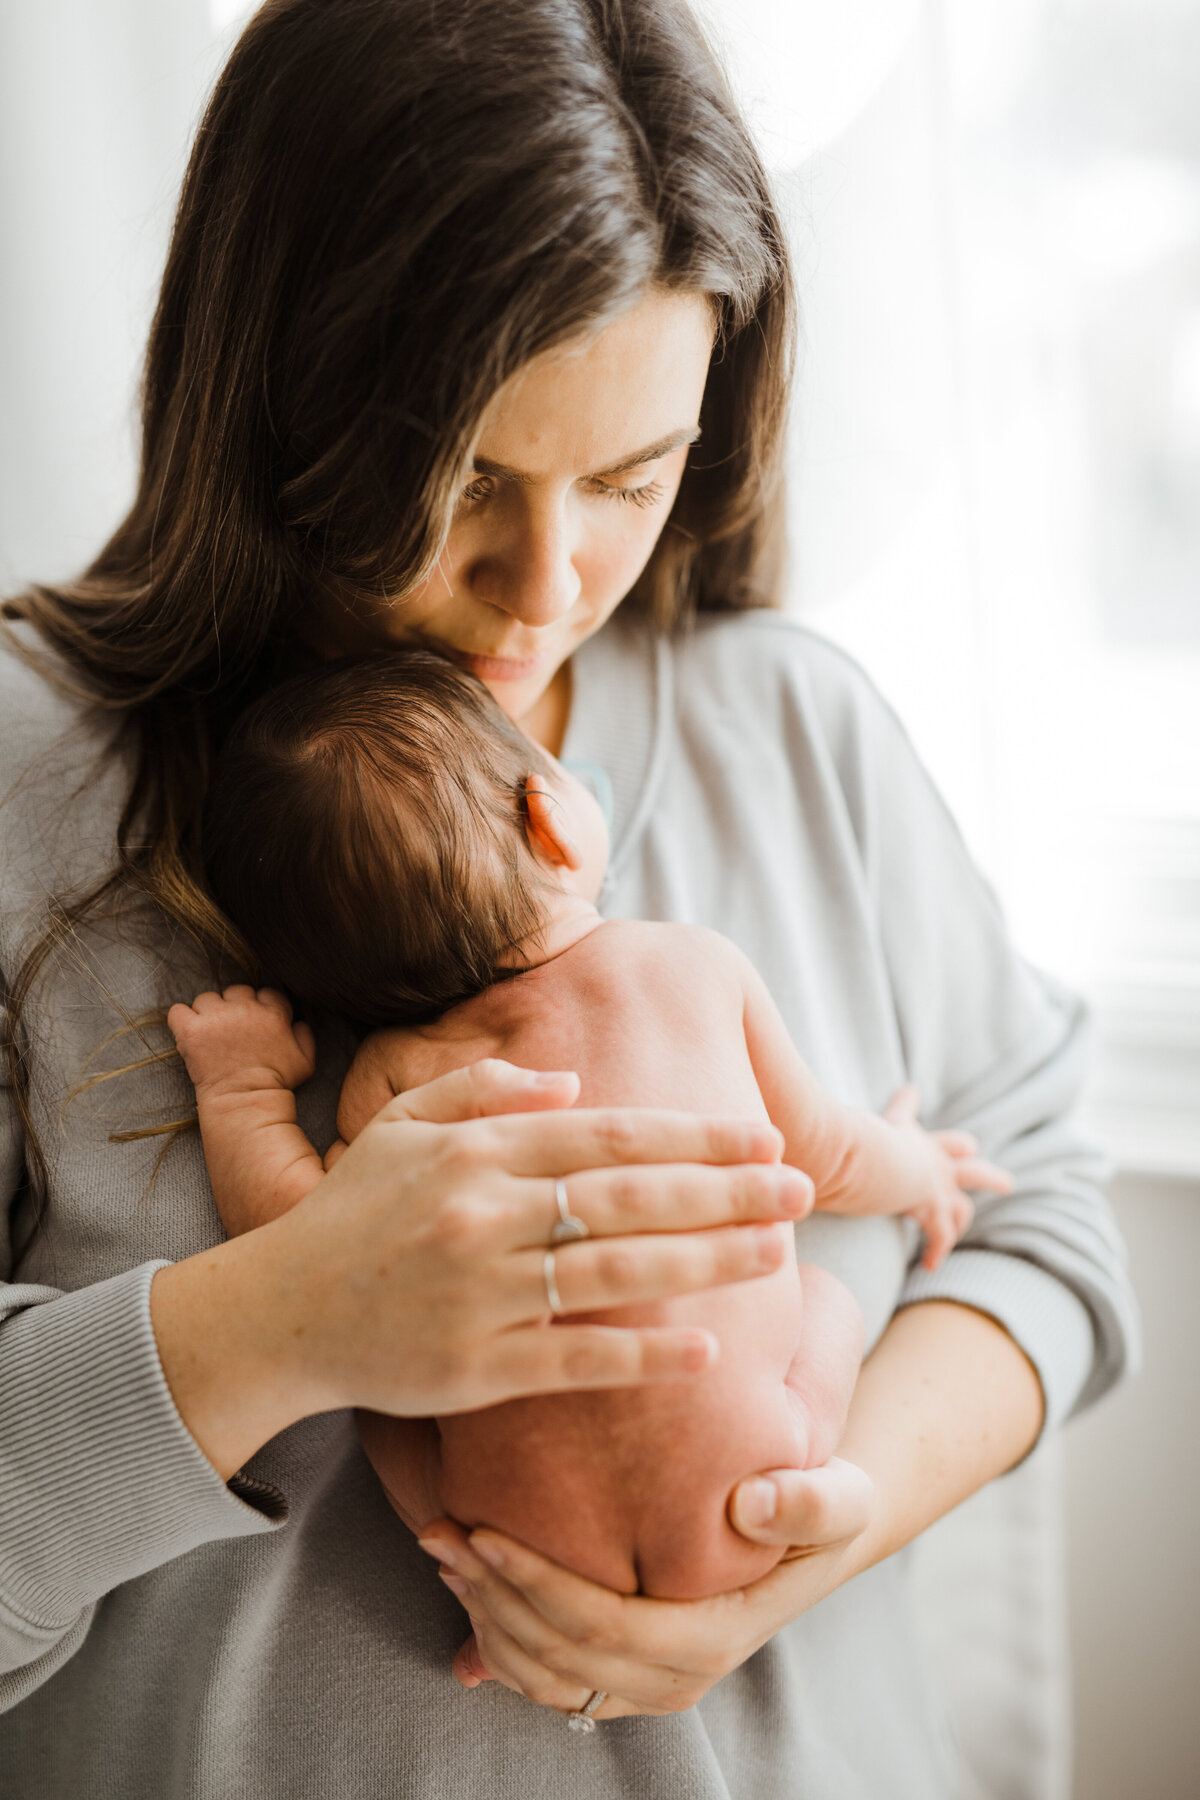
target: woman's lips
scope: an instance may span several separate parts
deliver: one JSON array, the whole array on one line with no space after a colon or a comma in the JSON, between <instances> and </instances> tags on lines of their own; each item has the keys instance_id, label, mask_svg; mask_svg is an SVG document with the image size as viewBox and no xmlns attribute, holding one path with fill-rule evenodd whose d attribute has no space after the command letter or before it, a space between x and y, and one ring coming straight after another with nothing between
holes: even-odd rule
<instances>
[{"instance_id":1,"label":"woman's lips","mask_svg":"<svg viewBox=\"0 0 1200 1800\"><path fill-rule=\"evenodd\" d=\"M464 651L436 641L430 646L483 681L519 681L535 677L544 669L547 659L547 652L524 658L499 657Z\"/></svg>"}]
</instances>

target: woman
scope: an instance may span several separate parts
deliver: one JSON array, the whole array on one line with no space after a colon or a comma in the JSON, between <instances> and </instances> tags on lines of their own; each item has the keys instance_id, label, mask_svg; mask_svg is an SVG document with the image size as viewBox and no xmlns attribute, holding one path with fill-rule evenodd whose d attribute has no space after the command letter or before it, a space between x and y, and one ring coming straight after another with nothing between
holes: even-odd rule
<instances>
[{"instance_id":1,"label":"woman","mask_svg":"<svg viewBox=\"0 0 1200 1800\"><path fill-rule=\"evenodd\" d=\"M6 1454L0 1585L4 1766L20 1792L225 1795L949 1796L960 1788L915 1638L900 1547L1119 1373L1131 1327L1119 1247L1094 1188L1095 1160L1061 1121L1079 1073L1079 1010L1022 967L897 726L856 670L819 642L774 620L777 482L791 325L786 252L760 167L689 14L667 0L268 0L217 86L187 177L147 361L143 473L132 513L81 581L15 601L3 706L7 787L2 955L10 986L12 1272L0 1345L0 1438ZM936 1276L905 1276L908 1247L886 1219L804 1224L805 1256L833 1264L861 1296L875 1348L855 1394L839 1499L820 1510L803 1475L763 1476L731 1497L738 1528L793 1555L754 1589L688 1606L618 1597L503 1541L444 1521L421 1470L427 1416L519 1393L703 1373L707 1348L687 1335L539 1330L556 1178L593 1235L559 1259L567 1311L761 1273L759 1234L733 1225L801 1211L798 1183L771 1172L772 1144L750 1128L650 1114L574 1115L571 1080L485 1065L397 1101L286 1221L223 1244L187 1115L188 1090L156 1019L223 969L253 970L204 891L197 830L213 746L246 699L300 660L416 639L471 667L534 737L610 778L615 819L610 911L702 919L732 934L755 957L820 1080L873 1106L911 1077L936 1124L963 1124L1018 1178ZM412 1535L392 1515L357 1446L349 1407L413 1418ZM328 1022L304 1124L327 1142L348 1036ZM585 1702L601 1724L588 1740L564 1725Z\"/></svg>"}]
</instances>

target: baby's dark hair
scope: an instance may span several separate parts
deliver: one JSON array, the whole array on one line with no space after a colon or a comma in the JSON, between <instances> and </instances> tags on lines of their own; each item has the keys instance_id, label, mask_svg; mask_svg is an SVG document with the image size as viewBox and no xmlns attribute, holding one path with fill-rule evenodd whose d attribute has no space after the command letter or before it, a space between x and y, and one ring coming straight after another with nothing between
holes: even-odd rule
<instances>
[{"instance_id":1,"label":"baby's dark hair","mask_svg":"<svg viewBox=\"0 0 1200 1800\"><path fill-rule=\"evenodd\" d=\"M502 959L544 922L546 890L524 832L524 783L530 772L549 772L546 760L476 679L430 651L404 649L327 665L274 686L241 715L218 756L205 814L203 841L208 878L215 898L259 959L261 978L288 991L302 1006L334 1012L369 1027L426 1021L511 972Z\"/></svg>"}]
</instances>

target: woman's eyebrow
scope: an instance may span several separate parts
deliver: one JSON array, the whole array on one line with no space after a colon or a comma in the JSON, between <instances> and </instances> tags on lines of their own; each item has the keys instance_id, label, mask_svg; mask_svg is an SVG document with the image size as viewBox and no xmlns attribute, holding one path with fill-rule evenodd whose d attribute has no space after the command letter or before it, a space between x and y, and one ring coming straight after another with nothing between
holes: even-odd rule
<instances>
[{"instance_id":1,"label":"woman's eyebrow","mask_svg":"<svg viewBox=\"0 0 1200 1800\"><path fill-rule=\"evenodd\" d=\"M680 429L644 448L630 453L602 469L592 471L587 479L600 479L625 472L654 461L685 444L695 443L701 436L699 425ZM526 485L533 483L536 478L528 473L481 456L475 456L472 460L475 473L502 478Z\"/></svg>"}]
</instances>

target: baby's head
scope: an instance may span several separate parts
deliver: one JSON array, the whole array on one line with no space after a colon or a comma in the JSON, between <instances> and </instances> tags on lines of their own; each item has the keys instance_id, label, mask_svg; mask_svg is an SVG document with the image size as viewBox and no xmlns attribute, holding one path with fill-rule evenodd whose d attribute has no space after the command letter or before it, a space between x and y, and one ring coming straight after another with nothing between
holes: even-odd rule
<instances>
[{"instance_id":1,"label":"baby's head","mask_svg":"<svg viewBox=\"0 0 1200 1800\"><path fill-rule=\"evenodd\" d=\"M478 680L432 652L408 649L330 665L273 687L239 718L216 763L204 824L204 855L214 895L260 959L264 975L305 1003L372 1026L425 1021L538 958L538 934L564 907L596 897L608 858L607 830L597 802L556 760L525 737Z\"/></svg>"}]
</instances>

